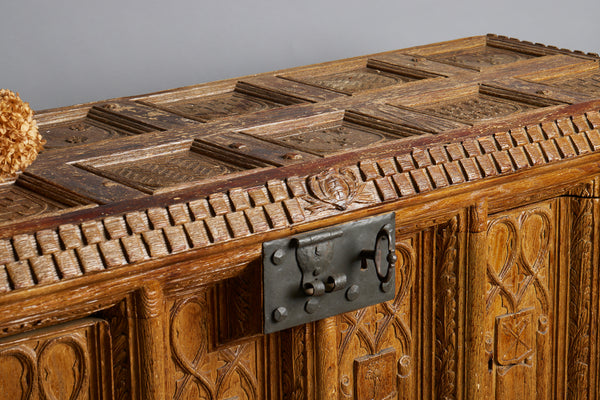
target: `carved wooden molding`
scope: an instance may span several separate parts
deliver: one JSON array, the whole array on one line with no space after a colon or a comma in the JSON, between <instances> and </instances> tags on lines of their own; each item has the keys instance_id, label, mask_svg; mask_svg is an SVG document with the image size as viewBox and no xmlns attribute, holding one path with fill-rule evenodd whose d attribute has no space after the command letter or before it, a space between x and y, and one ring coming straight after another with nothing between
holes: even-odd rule
<instances>
[{"instance_id":1,"label":"carved wooden molding","mask_svg":"<svg viewBox=\"0 0 600 400\"><path fill-rule=\"evenodd\" d=\"M591 330L590 323L592 316L592 309L593 239L594 232L593 217L593 200L584 198L574 198L570 200L572 218L569 275L569 312L568 329L569 341L568 346L567 383L568 397L574 399L588 399L590 383L589 379L590 353ZM591 194L584 188L582 192L583 196Z\"/></svg>"},{"instance_id":2,"label":"carved wooden molding","mask_svg":"<svg viewBox=\"0 0 600 400\"><path fill-rule=\"evenodd\" d=\"M525 41L515 38L509 37L502 35L491 34L487 34L486 37L490 40L495 41L527 47L540 51L541 50L550 54L555 54L559 53L564 54L571 54L582 55L596 58L600 56L596 53L590 52L585 52L578 50L561 49L554 46L551 46L538 43L533 43L529 41Z\"/></svg>"},{"instance_id":3,"label":"carved wooden molding","mask_svg":"<svg viewBox=\"0 0 600 400\"><path fill-rule=\"evenodd\" d=\"M315 175L290 177L285 180L270 180L266 184L250 188L237 188L193 201L105 217L101 220L90 220L77 224L69 224L0 240L0 293L56 282L113 268L155 259L259 233L283 228L351 210L363 208L460 184L508 174L594 152L600 150L600 112L593 111L547 122L447 144L413 149L410 153L325 171Z\"/></svg>"}]
</instances>

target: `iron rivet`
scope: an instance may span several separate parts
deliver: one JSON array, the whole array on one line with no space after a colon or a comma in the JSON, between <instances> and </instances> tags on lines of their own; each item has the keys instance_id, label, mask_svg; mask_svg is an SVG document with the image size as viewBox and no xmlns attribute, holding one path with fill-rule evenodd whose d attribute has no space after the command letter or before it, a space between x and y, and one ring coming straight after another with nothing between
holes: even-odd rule
<instances>
[{"instance_id":1,"label":"iron rivet","mask_svg":"<svg viewBox=\"0 0 600 400\"><path fill-rule=\"evenodd\" d=\"M319 309L319 300L314 298L310 299L305 303L305 311L310 314L314 313L315 312Z\"/></svg>"},{"instance_id":2,"label":"iron rivet","mask_svg":"<svg viewBox=\"0 0 600 400\"><path fill-rule=\"evenodd\" d=\"M355 285L351 285L346 292L346 296L347 300L352 301L356 300L359 296L360 295L360 291L359 286Z\"/></svg>"},{"instance_id":3,"label":"iron rivet","mask_svg":"<svg viewBox=\"0 0 600 400\"><path fill-rule=\"evenodd\" d=\"M279 307L273 311L273 319L277 322L279 322L287 318L288 314L288 312L286 308L284 307Z\"/></svg>"},{"instance_id":4,"label":"iron rivet","mask_svg":"<svg viewBox=\"0 0 600 400\"><path fill-rule=\"evenodd\" d=\"M285 251L282 249L278 249L273 253L272 258L272 260L273 264L277 265L281 264L285 256Z\"/></svg>"}]
</instances>

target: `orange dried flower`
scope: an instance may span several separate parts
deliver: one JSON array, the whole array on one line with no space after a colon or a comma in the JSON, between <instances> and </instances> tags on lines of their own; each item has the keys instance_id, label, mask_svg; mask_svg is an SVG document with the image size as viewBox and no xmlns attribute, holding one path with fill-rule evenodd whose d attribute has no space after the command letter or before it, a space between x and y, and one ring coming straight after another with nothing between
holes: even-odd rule
<instances>
[{"instance_id":1,"label":"orange dried flower","mask_svg":"<svg viewBox=\"0 0 600 400\"><path fill-rule=\"evenodd\" d=\"M18 94L6 89L0 89L0 182L15 175L19 171L23 170L33 162L41 150L45 141L39 133L36 122L33 118L33 112L27 103L22 101Z\"/></svg>"}]
</instances>

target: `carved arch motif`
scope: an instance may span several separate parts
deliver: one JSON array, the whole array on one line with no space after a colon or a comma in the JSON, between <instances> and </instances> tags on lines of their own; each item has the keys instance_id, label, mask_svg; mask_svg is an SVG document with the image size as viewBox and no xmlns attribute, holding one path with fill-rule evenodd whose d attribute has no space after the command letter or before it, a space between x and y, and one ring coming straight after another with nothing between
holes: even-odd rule
<instances>
[{"instance_id":1,"label":"carved arch motif","mask_svg":"<svg viewBox=\"0 0 600 400\"><path fill-rule=\"evenodd\" d=\"M173 399L182 399L195 398L216 400L229 398L252 399L259 399L261 395L258 382L256 365L259 354L256 341L230 347L220 350L210 351L208 347L209 333L207 313L208 303L205 294L200 296L186 299L174 305L171 314L170 337L173 360L180 371L176 374L178 378L175 384Z\"/></svg>"}]
</instances>

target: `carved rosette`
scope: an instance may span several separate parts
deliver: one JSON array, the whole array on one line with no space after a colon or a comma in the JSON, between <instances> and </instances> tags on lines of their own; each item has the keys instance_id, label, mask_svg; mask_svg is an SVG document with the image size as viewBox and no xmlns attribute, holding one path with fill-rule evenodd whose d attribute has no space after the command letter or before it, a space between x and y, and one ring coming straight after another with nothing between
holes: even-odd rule
<instances>
[{"instance_id":1,"label":"carved rosette","mask_svg":"<svg viewBox=\"0 0 600 400\"><path fill-rule=\"evenodd\" d=\"M316 214L328 210L338 210L342 211L348 209L353 203L370 203L375 201L373 193L368 190L366 184L362 182L355 172L348 168L343 168L337 169L331 168L326 171L308 177L306 182L309 193L301 198L309 204L304 207L311 214Z\"/></svg>"}]
</instances>

